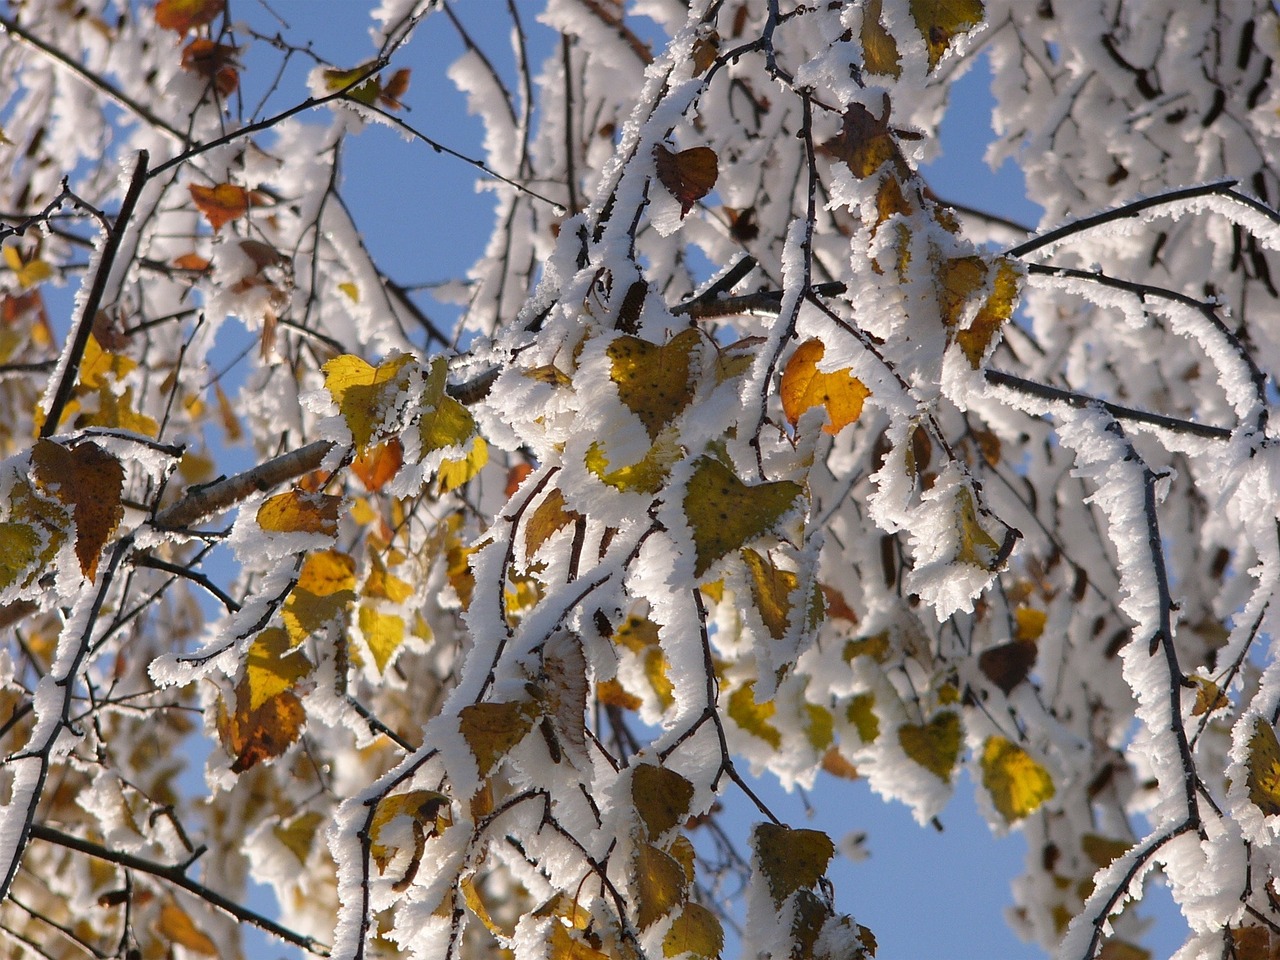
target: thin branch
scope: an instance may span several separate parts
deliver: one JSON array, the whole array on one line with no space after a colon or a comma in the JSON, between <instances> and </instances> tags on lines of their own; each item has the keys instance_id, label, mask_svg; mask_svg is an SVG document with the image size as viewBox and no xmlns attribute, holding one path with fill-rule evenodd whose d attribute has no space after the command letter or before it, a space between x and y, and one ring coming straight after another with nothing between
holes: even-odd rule
<instances>
[{"instance_id":1,"label":"thin branch","mask_svg":"<svg viewBox=\"0 0 1280 960\"><path fill-rule=\"evenodd\" d=\"M160 864L131 854L115 850L42 824L32 824L30 837L76 851L110 863L154 876L183 889L243 923L249 923L278 938L323 958L329 955L328 946L308 936L296 932L226 897L203 884L188 877L180 866Z\"/></svg>"}]
</instances>

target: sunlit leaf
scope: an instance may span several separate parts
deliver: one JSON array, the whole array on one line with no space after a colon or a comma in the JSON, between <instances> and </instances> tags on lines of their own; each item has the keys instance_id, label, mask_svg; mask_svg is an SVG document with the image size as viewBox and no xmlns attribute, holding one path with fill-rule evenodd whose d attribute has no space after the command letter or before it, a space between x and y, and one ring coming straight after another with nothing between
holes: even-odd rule
<instances>
[{"instance_id":1,"label":"sunlit leaf","mask_svg":"<svg viewBox=\"0 0 1280 960\"><path fill-rule=\"evenodd\" d=\"M166 941L180 946L194 953L215 957L219 956L220 952L210 937L198 928L187 913L174 900L167 900L161 907L156 927L157 931Z\"/></svg>"},{"instance_id":2,"label":"sunlit leaf","mask_svg":"<svg viewBox=\"0 0 1280 960\"><path fill-rule=\"evenodd\" d=\"M70 449L52 441L41 439L36 442L31 454L34 476L43 489L71 508L76 530L76 553L82 573L88 579L94 578L102 549L115 532L124 514L121 500L125 471L117 459L92 442L83 442Z\"/></svg>"},{"instance_id":3,"label":"sunlit leaf","mask_svg":"<svg viewBox=\"0 0 1280 960\"><path fill-rule=\"evenodd\" d=\"M905 724L898 728L899 742L903 750L913 761L929 770L945 782L949 782L959 756L962 739L962 726L959 714L948 710L940 713L925 724Z\"/></svg>"},{"instance_id":4,"label":"sunlit leaf","mask_svg":"<svg viewBox=\"0 0 1280 960\"><path fill-rule=\"evenodd\" d=\"M476 758L481 777L486 777L498 764L527 734L533 726L536 711L531 703L509 701L505 702L483 702L464 706L459 713L460 731Z\"/></svg>"},{"instance_id":5,"label":"sunlit leaf","mask_svg":"<svg viewBox=\"0 0 1280 960\"><path fill-rule=\"evenodd\" d=\"M444 794L430 790L416 790L385 797L377 804L369 829L370 843L370 854L380 871L384 871L395 855L389 844L383 842L383 833L386 827L399 817L407 817L422 826L427 834L436 835L452 822L449 798Z\"/></svg>"},{"instance_id":6,"label":"sunlit leaf","mask_svg":"<svg viewBox=\"0 0 1280 960\"><path fill-rule=\"evenodd\" d=\"M674 439L664 433L639 462L612 469L605 453L604 445L598 441L592 443L585 454L584 463L588 470L605 484L621 491L651 494L656 493L666 481L671 466L684 452Z\"/></svg>"},{"instance_id":7,"label":"sunlit leaf","mask_svg":"<svg viewBox=\"0 0 1280 960\"><path fill-rule=\"evenodd\" d=\"M400 615L384 613L363 603L358 610L357 621L361 633L374 658L379 673L384 672L406 638L406 627L404 619Z\"/></svg>"},{"instance_id":8,"label":"sunlit leaf","mask_svg":"<svg viewBox=\"0 0 1280 960\"><path fill-rule=\"evenodd\" d=\"M729 717L743 730L764 740L777 750L781 747L781 735L777 728L767 721L775 714L777 708L772 699L757 704L754 691L755 681L749 681L736 688L729 697L727 711Z\"/></svg>"},{"instance_id":9,"label":"sunlit leaf","mask_svg":"<svg viewBox=\"0 0 1280 960\"><path fill-rule=\"evenodd\" d=\"M14 272L21 288L26 289L35 286L53 276L53 271L49 264L39 257L38 253L25 258L16 246L5 246L3 250L3 256L7 266Z\"/></svg>"},{"instance_id":10,"label":"sunlit leaf","mask_svg":"<svg viewBox=\"0 0 1280 960\"><path fill-rule=\"evenodd\" d=\"M987 571L993 568L1000 545L985 529L979 522L973 496L968 487L960 487L956 495L957 520L959 543L956 560L975 565Z\"/></svg>"},{"instance_id":11,"label":"sunlit leaf","mask_svg":"<svg viewBox=\"0 0 1280 960\"><path fill-rule=\"evenodd\" d=\"M751 486L746 485L726 466L713 458L705 457L700 459L688 484L683 503L685 514L691 527L696 553L694 576L700 578L720 559L774 529L782 518L797 506L802 492L799 485L790 481L774 481Z\"/></svg>"},{"instance_id":12,"label":"sunlit leaf","mask_svg":"<svg viewBox=\"0 0 1280 960\"><path fill-rule=\"evenodd\" d=\"M663 939L663 956L672 959L688 955L695 958L718 958L723 948L724 936L720 921L712 911L696 903L689 902L672 923Z\"/></svg>"},{"instance_id":13,"label":"sunlit leaf","mask_svg":"<svg viewBox=\"0 0 1280 960\"><path fill-rule=\"evenodd\" d=\"M258 524L264 531L287 533L313 533L328 537L337 537L339 512L343 501L342 497L293 489L269 498L260 505L256 517Z\"/></svg>"},{"instance_id":14,"label":"sunlit leaf","mask_svg":"<svg viewBox=\"0 0 1280 960\"><path fill-rule=\"evenodd\" d=\"M566 508L563 494L559 488L553 488L531 513L524 527L526 560L530 559L554 534L582 518L576 511Z\"/></svg>"},{"instance_id":15,"label":"sunlit leaf","mask_svg":"<svg viewBox=\"0 0 1280 960\"><path fill-rule=\"evenodd\" d=\"M35 569L44 540L39 531L28 524L7 521L0 523L0 590L4 590L16 582L28 583L37 571Z\"/></svg>"},{"instance_id":16,"label":"sunlit leaf","mask_svg":"<svg viewBox=\"0 0 1280 960\"><path fill-rule=\"evenodd\" d=\"M985 742L980 761L983 785L990 793L994 806L1007 823L1013 823L1026 817L1055 795L1055 787L1049 773L1021 747L1000 736L990 736Z\"/></svg>"},{"instance_id":17,"label":"sunlit leaf","mask_svg":"<svg viewBox=\"0 0 1280 960\"><path fill-rule=\"evenodd\" d=\"M1274 728L1262 717L1255 717L1253 733L1249 741L1246 765L1249 799L1268 816L1280 814L1280 746Z\"/></svg>"},{"instance_id":18,"label":"sunlit leaf","mask_svg":"<svg viewBox=\"0 0 1280 960\"><path fill-rule=\"evenodd\" d=\"M298 696L291 690L285 690L270 697L252 710L240 704L250 699L251 693L242 681L236 692L237 707L233 712L227 712L223 703L219 705L218 726L221 740L228 754L233 757L232 772L241 773L264 761L279 757L300 737L305 721L305 711Z\"/></svg>"},{"instance_id":19,"label":"sunlit leaf","mask_svg":"<svg viewBox=\"0 0 1280 960\"><path fill-rule=\"evenodd\" d=\"M638 926L641 932L669 913L685 900L686 878L684 870L676 860L659 848L649 844L637 844L632 865L634 881L634 897Z\"/></svg>"},{"instance_id":20,"label":"sunlit leaf","mask_svg":"<svg viewBox=\"0 0 1280 960\"><path fill-rule=\"evenodd\" d=\"M882 24L881 18L882 0L867 0L863 7L860 37L863 49L863 63L866 73L899 77L901 72L899 52L895 41Z\"/></svg>"},{"instance_id":21,"label":"sunlit leaf","mask_svg":"<svg viewBox=\"0 0 1280 960\"><path fill-rule=\"evenodd\" d=\"M243 187L230 183L220 183L210 187L192 183L188 189L196 206L217 233L223 225L246 216L250 204L250 195Z\"/></svg>"},{"instance_id":22,"label":"sunlit leaf","mask_svg":"<svg viewBox=\"0 0 1280 960\"><path fill-rule=\"evenodd\" d=\"M909 6L912 17L926 41L930 70L935 68L946 52L954 38L967 32L982 22L985 12L982 0L910 0Z\"/></svg>"},{"instance_id":23,"label":"sunlit leaf","mask_svg":"<svg viewBox=\"0 0 1280 960\"><path fill-rule=\"evenodd\" d=\"M686 215L694 205L711 191L718 179L718 159L716 153L708 147L696 147L675 153L659 143L654 149L658 179L680 203L682 216Z\"/></svg>"},{"instance_id":24,"label":"sunlit leaf","mask_svg":"<svg viewBox=\"0 0 1280 960\"><path fill-rule=\"evenodd\" d=\"M1012 316L1019 292L1020 270L1010 258L1001 258L996 265L996 272L992 287L992 291L969 326L957 333L955 338L973 369L978 369L1000 329Z\"/></svg>"},{"instance_id":25,"label":"sunlit leaf","mask_svg":"<svg viewBox=\"0 0 1280 960\"><path fill-rule=\"evenodd\" d=\"M359 479L366 490L372 493L377 492L396 475L403 463L403 447L399 438L394 437L384 442L367 448L358 454L352 464L352 472Z\"/></svg>"},{"instance_id":26,"label":"sunlit leaf","mask_svg":"<svg viewBox=\"0 0 1280 960\"><path fill-rule=\"evenodd\" d=\"M347 554L333 550L317 550L308 555L299 573L298 579L282 610L282 619L294 644L302 643L306 638L323 630L328 624L341 621L356 598L355 560Z\"/></svg>"},{"instance_id":27,"label":"sunlit leaf","mask_svg":"<svg viewBox=\"0 0 1280 960\"><path fill-rule=\"evenodd\" d=\"M967 306L974 294L982 288L986 280L988 267L984 260L977 256L965 256L942 260L937 266L937 284L940 318L945 327L955 327L960 322Z\"/></svg>"},{"instance_id":28,"label":"sunlit leaf","mask_svg":"<svg viewBox=\"0 0 1280 960\"><path fill-rule=\"evenodd\" d=\"M234 92L239 84L239 75L235 58L240 48L229 45L218 43L208 38L201 37L193 40L183 51L181 64L183 69L196 74L212 82L215 89L224 97Z\"/></svg>"},{"instance_id":29,"label":"sunlit leaf","mask_svg":"<svg viewBox=\"0 0 1280 960\"><path fill-rule=\"evenodd\" d=\"M389 359L375 368L359 357L344 354L327 362L323 366L326 388L339 408L358 450L363 450L378 437L388 422L397 419L399 398L407 386L408 372L406 368L412 361L412 356L402 355Z\"/></svg>"},{"instance_id":30,"label":"sunlit leaf","mask_svg":"<svg viewBox=\"0 0 1280 960\"><path fill-rule=\"evenodd\" d=\"M773 823L759 823L753 830L751 840L757 866L763 875L775 905L780 908L790 896L799 890L815 887L826 871L827 866L835 852L834 844L826 834L820 831L805 829L794 829Z\"/></svg>"},{"instance_id":31,"label":"sunlit leaf","mask_svg":"<svg viewBox=\"0 0 1280 960\"><path fill-rule=\"evenodd\" d=\"M689 805L694 793L694 787L685 777L667 768L650 764L639 764L634 768L631 791L636 810L645 826L650 840L655 841L685 820L689 813Z\"/></svg>"},{"instance_id":32,"label":"sunlit leaf","mask_svg":"<svg viewBox=\"0 0 1280 960\"><path fill-rule=\"evenodd\" d=\"M821 405L827 409L828 422L823 429L829 434L836 434L846 426L857 421L861 414L864 400L870 395L870 391L846 369L829 373L820 372L817 365L824 355L824 346L820 340L812 339L801 344L793 353L784 369L779 390L786 418L793 427L797 425L802 414L813 407Z\"/></svg>"},{"instance_id":33,"label":"sunlit leaf","mask_svg":"<svg viewBox=\"0 0 1280 960\"><path fill-rule=\"evenodd\" d=\"M1192 716L1201 716L1230 706L1230 701L1215 682L1207 678L1196 675L1192 675L1189 679L1196 683L1196 696L1192 712Z\"/></svg>"},{"instance_id":34,"label":"sunlit leaf","mask_svg":"<svg viewBox=\"0 0 1280 960\"><path fill-rule=\"evenodd\" d=\"M692 401L693 391L690 382L691 353L701 343L701 334L695 329L685 329L665 344L658 345L633 336L620 336L608 345L607 352L612 363L610 375L624 404L642 420L651 439L656 439L663 427L673 421Z\"/></svg>"},{"instance_id":35,"label":"sunlit leaf","mask_svg":"<svg viewBox=\"0 0 1280 960\"><path fill-rule=\"evenodd\" d=\"M482 437L473 436L465 456L459 459L447 459L442 461L437 472L440 493L447 493L464 485L476 476L488 462L489 456L487 443Z\"/></svg>"},{"instance_id":36,"label":"sunlit leaf","mask_svg":"<svg viewBox=\"0 0 1280 960\"><path fill-rule=\"evenodd\" d=\"M155 7L155 19L158 26L184 34L195 28L211 23L225 9L225 0L158 0Z\"/></svg>"},{"instance_id":37,"label":"sunlit leaf","mask_svg":"<svg viewBox=\"0 0 1280 960\"><path fill-rule=\"evenodd\" d=\"M747 547L740 552L749 573L752 598L770 635L775 639L781 639L786 636L792 604L791 597L797 588L798 578L794 573L777 568L770 559Z\"/></svg>"}]
</instances>

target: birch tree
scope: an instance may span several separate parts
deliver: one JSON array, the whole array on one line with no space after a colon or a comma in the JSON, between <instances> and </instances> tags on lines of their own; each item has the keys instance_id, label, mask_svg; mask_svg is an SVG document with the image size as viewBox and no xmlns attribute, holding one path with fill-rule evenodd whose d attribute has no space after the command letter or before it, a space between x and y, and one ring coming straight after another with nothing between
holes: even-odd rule
<instances>
[{"instance_id":1,"label":"birch tree","mask_svg":"<svg viewBox=\"0 0 1280 960\"><path fill-rule=\"evenodd\" d=\"M1272 601L1280 574L1280 450L1272 438L1280 339L1277 281L1280 16L1262 0L833 0L558 0L506 3L500 30L473 31L468 4L383 0L340 63L320 57L302 32L249 0L12 0L0 16L0 735L0 931L15 957L237 956L245 923L318 957L715 958L738 911L745 954L811 960L875 956L876 933L858 920L857 891L832 889L833 837L776 816L745 774L761 772L834 803L853 777L930 823L966 769L993 831L1022 830L1029 856L1010 899L1016 931L1064 960L1142 957L1144 886L1162 876L1192 931L1177 957L1263 959L1280 952L1280 692ZM482 258L433 294L460 303L457 324L441 324L433 296L378 263L344 194L342 149L353 138L407 138L442 164L471 164L493 232ZM1044 221L1020 226L991 213L983 197L937 197L923 175L955 80L985 56L994 74L991 161L1016 160ZM447 24L466 52L445 69L486 131L475 155L448 143L404 58L430 24ZM722 828L721 799L746 799L758 821L741 847ZM275 889L275 912L246 900L249 879ZM548 52L528 42L535 22L556 34Z\"/></svg>"}]
</instances>

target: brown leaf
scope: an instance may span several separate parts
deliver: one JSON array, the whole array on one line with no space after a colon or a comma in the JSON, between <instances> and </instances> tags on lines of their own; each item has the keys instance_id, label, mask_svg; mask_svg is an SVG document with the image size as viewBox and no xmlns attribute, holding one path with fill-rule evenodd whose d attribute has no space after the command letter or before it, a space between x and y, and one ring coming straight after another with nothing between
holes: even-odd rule
<instances>
[{"instance_id":1,"label":"brown leaf","mask_svg":"<svg viewBox=\"0 0 1280 960\"><path fill-rule=\"evenodd\" d=\"M821 151L845 163L856 178L864 179L874 174L886 163L892 163L901 178L907 176L907 166L898 146L897 139L889 124L890 105L887 93L884 98L883 115L878 118L859 102L851 102L845 111L841 133L821 145Z\"/></svg>"},{"instance_id":2,"label":"brown leaf","mask_svg":"<svg viewBox=\"0 0 1280 960\"><path fill-rule=\"evenodd\" d=\"M49 440L41 439L36 442L31 455L34 474L39 485L73 510L76 533L76 553L83 575L90 580L95 576L100 553L123 519L122 495L124 471L119 461L94 443L86 442L69 449Z\"/></svg>"},{"instance_id":3,"label":"brown leaf","mask_svg":"<svg viewBox=\"0 0 1280 960\"><path fill-rule=\"evenodd\" d=\"M987 678L1007 695L1026 679L1035 663L1038 649L1033 641L1015 640L986 650L979 657L979 668Z\"/></svg>"},{"instance_id":4,"label":"brown leaf","mask_svg":"<svg viewBox=\"0 0 1280 960\"><path fill-rule=\"evenodd\" d=\"M238 86L239 79L235 55L240 51L238 47L219 43L207 38L197 38L184 48L181 61L183 69L211 81L214 87L224 97L235 91Z\"/></svg>"},{"instance_id":5,"label":"brown leaf","mask_svg":"<svg viewBox=\"0 0 1280 960\"><path fill-rule=\"evenodd\" d=\"M188 188L196 206L217 233L224 224L243 217L246 213L250 203L249 193L243 188L230 183L222 183L209 187L192 183Z\"/></svg>"},{"instance_id":6,"label":"brown leaf","mask_svg":"<svg viewBox=\"0 0 1280 960\"><path fill-rule=\"evenodd\" d=\"M159 0L155 7L155 23L163 29L170 29L180 34L184 34L195 28L206 25L222 13L225 7L225 0Z\"/></svg>"},{"instance_id":7,"label":"brown leaf","mask_svg":"<svg viewBox=\"0 0 1280 960\"><path fill-rule=\"evenodd\" d=\"M675 153L659 143L654 150L658 178L662 183L681 204L682 218L701 199L711 191L718 178L718 158L714 151L707 147L696 147Z\"/></svg>"}]
</instances>

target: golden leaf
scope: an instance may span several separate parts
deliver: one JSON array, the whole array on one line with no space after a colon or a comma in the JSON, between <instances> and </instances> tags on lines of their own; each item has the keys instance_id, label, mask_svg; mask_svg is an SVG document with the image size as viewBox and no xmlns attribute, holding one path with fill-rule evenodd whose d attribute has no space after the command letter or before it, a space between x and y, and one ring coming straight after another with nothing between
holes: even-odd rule
<instances>
[{"instance_id":1,"label":"golden leaf","mask_svg":"<svg viewBox=\"0 0 1280 960\"><path fill-rule=\"evenodd\" d=\"M791 596L796 589L799 580L793 572L778 569L771 560L748 548L744 548L740 553L749 571L752 597L766 627L773 638L781 640L786 634L792 605Z\"/></svg>"},{"instance_id":2,"label":"golden leaf","mask_svg":"<svg viewBox=\"0 0 1280 960\"><path fill-rule=\"evenodd\" d=\"M649 844L637 844L632 862L633 876L633 895L636 906L637 924L642 932L685 900L686 879L685 872L678 862L666 852Z\"/></svg>"},{"instance_id":3,"label":"golden leaf","mask_svg":"<svg viewBox=\"0 0 1280 960\"><path fill-rule=\"evenodd\" d=\"M124 477L123 467L117 459L92 442L83 442L70 449L47 439L39 439L31 451L31 461L35 479L43 489L71 508L76 530L75 550L83 576L90 580L94 578L102 549L115 532L124 515L121 499Z\"/></svg>"},{"instance_id":4,"label":"golden leaf","mask_svg":"<svg viewBox=\"0 0 1280 960\"><path fill-rule=\"evenodd\" d=\"M339 511L342 503L342 497L293 489L269 498L260 505L256 517L258 524L264 531L286 533L313 533L333 538L337 536Z\"/></svg>"},{"instance_id":5,"label":"golden leaf","mask_svg":"<svg viewBox=\"0 0 1280 960\"><path fill-rule=\"evenodd\" d=\"M196 27L205 26L222 13L225 6L225 0L158 0L155 7L155 16L156 24L163 29L169 29L183 35Z\"/></svg>"},{"instance_id":6,"label":"golden leaf","mask_svg":"<svg viewBox=\"0 0 1280 960\"><path fill-rule=\"evenodd\" d=\"M864 106L857 102L850 103L844 113L841 132L821 145L822 152L845 163L857 179L869 178L887 163L892 163L896 173L905 178L909 169L901 154L896 137L888 123L889 101L886 93L882 117L877 118Z\"/></svg>"},{"instance_id":7,"label":"golden leaf","mask_svg":"<svg viewBox=\"0 0 1280 960\"><path fill-rule=\"evenodd\" d=\"M829 423L822 428L829 434L835 435L846 426L855 422L860 416L864 401L871 392L846 369L829 373L820 372L817 365L825 353L821 340L811 339L800 345L791 356L783 372L780 385L780 392L784 413L789 423L795 427L804 411L819 405L826 407Z\"/></svg>"},{"instance_id":8,"label":"golden leaf","mask_svg":"<svg viewBox=\"0 0 1280 960\"><path fill-rule=\"evenodd\" d=\"M638 463L611 470L603 445L598 441L594 441L585 453L584 464L590 472L607 485L621 491L654 494L661 488L669 473L670 467L684 452L675 439L663 434Z\"/></svg>"},{"instance_id":9,"label":"golden leaf","mask_svg":"<svg viewBox=\"0 0 1280 960\"><path fill-rule=\"evenodd\" d=\"M232 772L241 773L264 761L281 756L300 736L305 720L305 712L299 699L290 689L270 697L252 711L240 705L251 697L243 681L237 688L236 696L237 706L235 712L227 713L224 704L219 704L218 727L221 741L228 754L233 757Z\"/></svg>"},{"instance_id":10,"label":"golden leaf","mask_svg":"<svg viewBox=\"0 0 1280 960\"><path fill-rule=\"evenodd\" d=\"M308 555L299 573L298 579L282 610L282 619L293 643L298 645L309 636L322 630L330 623L343 620L349 605L356 600L355 560L347 554L332 550L318 550Z\"/></svg>"},{"instance_id":11,"label":"golden leaf","mask_svg":"<svg viewBox=\"0 0 1280 960\"><path fill-rule=\"evenodd\" d=\"M16 275L20 288L25 289L36 286L53 275L53 271L49 264L39 257L38 253L33 253L28 257L24 257L22 253L14 246L3 247L3 256L6 264Z\"/></svg>"},{"instance_id":12,"label":"golden leaf","mask_svg":"<svg viewBox=\"0 0 1280 960\"><path fill-rule=\"evenodd\" d=\"M969 326L956 334L956 339L973 369L978 369L999 330L1012 316L1018 295L1020 271L1013 260L1003 257L997 263L992 291Z\"/></svg>"},{"instance_id":13,"label":"golden leaf","mask_svg":"<svg viewBox=\"0 0 1280 960\"><path fill-rule=\"evenodd\" d=\"M658 179L680 203L682 218L701 199L709 193L714 186L718 177L718 159L716 153L708 147L696 147L675 153L659 143L654 149L654 154Z\"/></svg>"},{"instance_id":14,"label":"golden leaf","mask_svg":"<svg viewBox=\"0 0 1280 960\"><path fill-rule=\"evenodd\" d=\"M473 436L469 448L462 459L447 459L442 461L437 472L439 489L440 493L447 493L460 487L476 476L488 462L489 457L487 443L481 436Z\"/></svg>"},{"instance_id":15,"label":"golden leaf","mask_svg":"<svg viewBox=\"0 0 1280 960\"><path fill-rule=\"evenodd\" d=\"M663 955L667 958L675 958L688 955L694 958L718 958L723 948L724 936L720 922L713 912L699 904L691 902L685 904L683 911L672 923L663 939Z\"/></svg>"},{"instance_id":16,"label":"golden leaf","mask_svg":"<svg viewBox=\"0 0 1280 960\"><path fill-rule=\"evenodd\" d=\"M487 777L504 757L522 740L532 727L537 711L531 703L510 701L506 702L485 702L464 706L459 713L460 731L477 760L480 776Z\"/></svg>"},{"instance_id":17,"label":"golden leaf","mask_svg":"<svg viewBox=\"0 0 1280 960\"><path fill-rule=\"evenodd\" d=\"M1262 717L1255 717L1253 734L1249 740L1247 766L1247 783L1250 800L1268 816L1280 814L1280 743L1272 726Z\"/></svg>"},{"instance_id":18,"label":"golden leaf","mask_svg":"<svg viewBox=\"0 0 1280 960\"><path fill-rule=\"evenodd\" d=\"M741 729L766 741L775 749L780 749L782 740L781 733L767 721L777 711L773 699L757 704L754 691L755 681L746 681L729 696L727 714Z\"/></svg>"},{"instance_id":19,"label":"golden leaf","mask_svg":"<svg viewBox=\"0 0 1280 960\"><path fill-rule=\"evenodd\" d=\"M985 261L976 255L944 259L937 267L938 302L941 322L948 328L955 327L960 321L967 305L974 294L982 288L986 280L988 267Z\"/></svg>"},{"instance_id":20,"label":"golden leaf","mask_svg":"<svg viewBox=\"0 0 1280 960\"><path fill-rule=\"evenodd\" d=\"M414 360L406 354L386 360L376 368L354 355L342 355L323 364L326 390L331 394L350 430L357 450L362 450L378 439L388 420L395 421L397 412L393 407L407 386L408 372L405 368Z\"/></svg>"},{"instance_id":21,"label":"golden leaf","mask_svg":"<svg viewBox=\"0 0 1280 960\"><path fill-rule=\"evenodd\" d=\"M693 397L690 381L691 352L700 344L701 335L697 329L690 328L683 331L661 346L636 337L622 335L609 344L607 353L612 362L610 375L624 404L640 418L652 440L689 405Z\"/></svg>"},{"instance_id":22,"label":"golden leaf","mask_svg":"<svg viewBox=\"0 0 1280 960\"><path fill-rule=\"evenodd\" d=\"M277 627L266 628L255 638L245 657L244 678L237 690L237 703L240 708L251 712L282 692L294 689L299 681L310 674L313 666L306 656L290 642L289 634Z\"/></svg>"},{"instance_id":23,"label":"golden leaf","mask_svg":"<svg viewBox=\"0 0 1280 960\"><path fill-rule=\"evenodd\" d=\"M215 957L219 956L219 951L210 937L196 927L190 916L174 900L167 900L161 907L156 927L157 933L167 941L181 946L195 953Z\"/></svg>"},{"instance_id":24,"label":"golden leaf","mask_svg":"<svg viewBox=\"0 0 1280 960\"><path fill-rule=\"evenodd\" d=\"M1196 684L1196 695L1192 715L1199 716L1230 706L1230 702L1215 682L1207 678L1194 675L1189 678Z\"/></svg>"},{"instance_id":25,"label":"golden leaf","mask_svg":"<svg viewBox=\"0 0 1280 960\"><path fill-rule=\"evenodd\" d=\"M295 855L301 865L305 865L313 848L316 835L325 820L324 815L316 811L307 811L299 814L273 827L272 832L281 843Z\"/></svg>"},{"instance_id":26,"label":"golden leaf","mask_svg":"<svg viewBox=\"0 0 1280 960\"><path fill-rule=\"evenodd\" d=\"M691 529L696 553L694 576L700 578L721 558L771 531L785 515L795 508L802 493L801 487L792 481L774 481L751 486L746 485L727 467L715 459L704 457L699 460L689 481L683 503L684 510Z\"/></svg>"},{"instance_id":27,"label":"golden leaf","mask_svg":"<svg viewBox=\"0 0 1280 960\"><path fill-rule=\"evenodd\" d=\"M863 8L862 22L860 34L863 50L863 65L866 73L890 76L896 78L900 76L901 70L899 52L895 41L882 24L881 18L882 0L867 0Z\"/></svg>"},{"instance_id":28,"label":"golden leaf","mask_svg":"<svg viewBox=\"0 0 1280 960\"><path fill-rule=\"evenodd\" d=\"M396 818L404 816L418 823L424 830L424 835L435 836L452 823L450 801L446 795L432 790L416 790L382 798L377 805L369 827L370 854L381 871L385 871L386 867L395 856L395 851L382 842L382 832Z\"/></svg>"},{"instance_id":29,"label":"golden leaf","mask_svg":"<svg viewBox=\"0 0 1280 960\"><path fill-rule=\"evenodd\" d=\"M874 710L875 700L873 693L860 693L851 698L846 707L846 719L854 725L860 739L865 743L873 743L877 738L880 731L879 720Z\"/></svg>"},{"instance_id":30,"label":"golden leaf","mask_svg":"<svg viewBox=\"0 0 1280 960\"><path fill-rule=\"evenodd\" d=\"M358 612L357 620L361 634L373 657L379 673L383 673L403 643L406 635L406 627L404 619L399 615L383 613L368 605L361 605Z\"/></svg>"},{"instance_id":31,"label":"golden leaf","mask_svg":"<svg viewBox=\"0 0 1280 960\"><path fill-rule=\"evenodd\" d=\"M583 519L577 511L566 508L562 491L558 488L552 488L533 511L524 526L526 562L532 558L543 545L556 533L567 526Z\"/></svg>"},{"instance_id":32,"label":"golden leaf","mask_svg":"<svg viewBox=\"0 0 1280 960\"><path fill-rule=\"evenodd\" d=\"M973 564L984 570L992 570L1001 545L982 527L978 519L973 496L968 487L960 487L956 494L957 518L959 538L959 545L955 561Z\"/></svg>"},{"instance_id":33,"label":"golden leaf","mask_svg":"<svg viewBox=\"0 0 1280 960\"><path fill-rule=\"evenodd\" d=\"M983 785L991 795L994 805L1006 822L1010 824L1027 816L1056 794L1052 779L1046 770L1021 747L1000 736L991 736L986 740L980 761Z\"/></svg>"},{"instance_id":34,"label":"golden leaf","mask_svg":"<svg viewBox=\"0 0 1280 960\"><path fill-rule=\"evenodd\" d=\"M954 38L964 34L982 22L985 12L982 0L910 0L910 13L926 42L930 70L936 68Z\"/></svg>"},{"instance_id":35,"label":"golden leaf","mask_svg":"<svg viewBox=\"0 0 1280 960\"><path fill-rule=\"evenodd\" d=\"M906 754L914 761L932 772L945 782L949 782L958 757L962 740L961 718L954 711L944 711L925 724L903 724L898 731L899 743Z\"/></svg>"},{"instance_id":36,"label":"golden leaf","mask_svg":"<svg viewBox=\"0 0 1280 960\"><path fill-rule=\"evenodd\" d=\"M689 806L694 794L694 787L685 777L664 767L647 764L639 764L634 768L631 791L636 810L645 826L648 838L653 841L659 840L664 834L684 821L689 814Z\"/></svg>"},{"instance_id":37,"label":"golden leaf","mask_svg":"<svg viewBox=\"0 0 1280 960\"><path fill-rule=\"evenodd\" d=\"M245 217L250 204L250 195L244 188L230 183L220 183L210 187L192 183L188 188L196 207L204 216L216 233L224 224Z\"/></svg>"},{"instance_id":38,"label":"golden leaf","mask_svg":"<svg viewBox=\"0 0 1280 960\"><path fill-rule=\"evenodd\" d=\"M780 909L789 897L798 890L815 887L824 874L829 863L835 852L834 844L826 834L820 831L805 829L794 829L773 823L759 823L753 830L751 840L756 862L766 882L775 905Z\"/></svg>"},{"instance_id":39,"label":"golden leaf","mask_svg":"<svg viewBox=\"0 0 1280 960\"><path fill-rule=\"evenodd\" d=\"M363 450L357 455L352 464L352 471L368 492L375 493L396 475L403 463L403 447L399 438L393 437L387 441Z\"/></svg>"}]
</instances>

